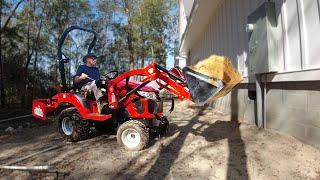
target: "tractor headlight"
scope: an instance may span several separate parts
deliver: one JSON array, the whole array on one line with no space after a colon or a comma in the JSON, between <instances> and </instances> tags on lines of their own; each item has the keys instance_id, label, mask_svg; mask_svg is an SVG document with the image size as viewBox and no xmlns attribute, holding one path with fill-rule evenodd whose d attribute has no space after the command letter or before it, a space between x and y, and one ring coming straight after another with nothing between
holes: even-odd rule
<instances>
[{"instance_id":1,"label":"tractor headlight","mask_svg":"<svg viewBox=\"0 0 320 180\"><path fill-rule=\"evenodd\" d=\"M139 95L144 97L150 99L156 100L157 98L156 94L153 92L138 91L137 92Z\"/></svg>"}]
</instances>

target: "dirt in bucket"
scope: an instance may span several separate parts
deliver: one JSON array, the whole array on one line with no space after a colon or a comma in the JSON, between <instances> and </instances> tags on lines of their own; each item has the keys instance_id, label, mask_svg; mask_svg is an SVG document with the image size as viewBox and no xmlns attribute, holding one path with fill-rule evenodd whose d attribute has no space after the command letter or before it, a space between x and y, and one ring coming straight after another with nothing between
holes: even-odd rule
<instances>
[{"instance_id":1,"label":"dirt in bucket","mask_svg":"<svg viewBox=\"0 0 320 180\"><path fill-rule=\"evenodd\" d=\"M210 101L214 101L219 98L224 96L230 92L236 85L242 81L242 78L240 74L233 66L229 59L225 56L211 55L210 57L199 62L193 67L184 67L183 71L186 77L187 83L189 89L194 102L199 103L204 103Z\"/></svg>"}]
</instances>

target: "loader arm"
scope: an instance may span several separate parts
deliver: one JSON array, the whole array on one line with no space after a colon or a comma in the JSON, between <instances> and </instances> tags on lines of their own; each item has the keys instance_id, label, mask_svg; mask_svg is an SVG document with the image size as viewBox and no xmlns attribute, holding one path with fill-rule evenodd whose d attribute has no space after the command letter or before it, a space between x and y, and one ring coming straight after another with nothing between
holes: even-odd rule
<instances>
[{"instance_id":1,"label":"loader arm","mask_svg":"<svg viewBox=\"0 0 320 180\"><path fill-rule=\"evenodd\" d=\"M120 75L115 79L108 81L108 99L110 108L118 108L118 104L124 101L133 94L152 81L156 81L159 86L167 90L171 93L177 96L181 100L188 99L198 104L204 104L210 100L215 100L228 94L237 84L241 82L242 78L239 72L233 68L231 62L227 57L213 55L208 58L200 62L194 67L184 67L182 70L175 68L169 71L163 67L153 63L142 69L139 69L126 72ZM136 76L137 74L145 77L141 80L141 84L133 89L127 89L128 93L120 99L117 90L116 85L123 80L126 79L126 83L128 83L131 76Z\"/></svg>"},{"instance_id":2,"label":"loader arm","mask_svg":"<svg viewBox=\"0 0 320 180\"><path fill-rule=\"evenodd\" d=\"M156 81L159 86L167 90L173 94L178 96L180 100L184 99L188 99L192 100L191 96L187 87L186 88L186 83L184 77L179 76L173 73L158 65L153 63L142 69L138 69L129 71L122 74L112 80L108 81L108 99L110 108L118 108L118 103L125 101L128 97L134 93L139 90L144 86L153 81ZM133 76L138 76L136 75L144 76L144 79L141 80L141 84L135 88L131 90L123 97L119 99L117 90L116 85L125 79L128 79Z\"/></svg>"}]
</instances>

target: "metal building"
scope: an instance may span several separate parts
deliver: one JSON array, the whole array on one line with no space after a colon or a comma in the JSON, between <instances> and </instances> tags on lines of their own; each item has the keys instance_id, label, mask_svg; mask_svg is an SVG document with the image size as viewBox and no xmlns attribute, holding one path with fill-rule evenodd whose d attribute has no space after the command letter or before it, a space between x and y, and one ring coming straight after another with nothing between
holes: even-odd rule
<instances>
[{"instance_id":1,"label":"metal building","mask_svg":"<svg viewBox=\"0 0 320 180\"><path fill-rule=\"evenodd\" d=\"M215 107L221 110L250 123L254 123L258 126L287 133L307 143L320 147L320 36L320 10L319 0L203 0L180 0L180 40L179 55L176 59L176 64L181 66L188 65L193 65L212 54L224 55L230 57L233 64L243 76L244 80L231 94L215 103Z\"/></svg>"}]
</instances>

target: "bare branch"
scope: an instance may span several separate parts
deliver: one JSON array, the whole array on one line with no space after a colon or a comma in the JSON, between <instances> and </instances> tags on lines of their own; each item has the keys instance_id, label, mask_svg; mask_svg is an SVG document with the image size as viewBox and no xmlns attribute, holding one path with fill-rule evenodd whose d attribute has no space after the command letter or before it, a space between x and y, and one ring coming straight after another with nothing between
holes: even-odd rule
<instances>
[{"instance_id":1,"label":"bare branch","mask_svg":"<svg viewBox=\"0 0 320 180\"><path fill-rule=\"evenodd\" d=\"M1 34L5 28L6 28L9 23L11 19L15 14L16 11L20 5L25 0L20 0L15 6L11 13L5 22L3 27L1 27L0 32Z\"/></svg>"}]
</instances>

